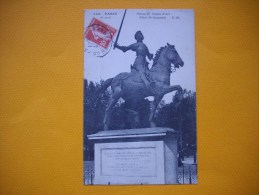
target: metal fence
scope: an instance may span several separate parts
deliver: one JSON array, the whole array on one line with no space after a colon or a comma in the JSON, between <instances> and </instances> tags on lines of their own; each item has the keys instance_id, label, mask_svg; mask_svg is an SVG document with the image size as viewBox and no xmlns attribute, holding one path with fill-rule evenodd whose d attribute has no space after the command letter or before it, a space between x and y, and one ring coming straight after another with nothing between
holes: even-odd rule
<instances>
[{"instance_id":1,"label":"metal fence","mask_svg":"<svg viewBox=\"0 0 259 195\"><path fill-rule=\"evenodd\" d=\"M84 184L87 185L93 185L94 183L94 161L85 161L84 164Z\"/></svg>"},{"instance_id":2,"label":"metal fence","mask_svg":"<svg viewBox=\"0 0 259 195\"><path fill-rule=\"evenodd\" d=\"M183 166L179 167L178 168L178 182L181 184L197 184L197 164L184 164Z\"/></svg>"},{"instance_id":3,"label":"metal fence","mask_svg":"<svg viewBox=\"0 0 259 195\"><path fill-rule=\"evenodd\" d=\"M179 184L197 184L197 164L184 164L183 166L179 167L178 168L178 180ZM94 183L94 161L85 161L84 164L84 184L87 185L93 185Z\"/></svg>"}]
</instances>

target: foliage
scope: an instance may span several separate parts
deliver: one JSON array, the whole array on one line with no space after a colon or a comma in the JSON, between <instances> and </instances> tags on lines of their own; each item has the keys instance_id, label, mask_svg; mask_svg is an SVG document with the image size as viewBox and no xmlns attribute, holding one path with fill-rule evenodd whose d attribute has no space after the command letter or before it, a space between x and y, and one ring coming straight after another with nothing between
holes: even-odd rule
<instances>
[{"instance_id":1,"label":"foliage","mask_svg":"<svg viewBox=\"0 0 259 195\"><path fill-rule=\"evenodd\" d=\"M158 108L157 113L155 119L157 126L170 127L177 131L181 132L181 137L179 141L180 150L182 151L184 156L195 155L196 151L196 144L197 146L196 139L196 93L185 89L181 94L178 92L174 95L171 103L163 105ZM182 94L182 99L181 97Z\"/></svg>"},{"instance_id":2,"label":"foliage","mask_svg":"<svg viewBox=\"0 0 259 195\"><path fill-rule=\"evenodd\" d=\"M84 107L84 144L85 160L89 160L93 158L93 148L92 144L88 141L87 136L87 135L96 133L101 130L102 126L102 122L104 115L106 106L108 102L109 98L109 91L107 90L102 93L97 93L97 92L100 88L103 81L101 81L99 85L99 83L88 82L87 80L84 80L84 103L83 101Z\"/></svg>"}]
</instances>

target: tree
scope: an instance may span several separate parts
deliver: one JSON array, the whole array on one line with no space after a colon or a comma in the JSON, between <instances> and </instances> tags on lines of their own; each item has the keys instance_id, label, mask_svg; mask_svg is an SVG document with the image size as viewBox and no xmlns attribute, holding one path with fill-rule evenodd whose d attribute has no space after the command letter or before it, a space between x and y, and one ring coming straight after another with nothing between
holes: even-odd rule
<instances>
[{"instance_id":1,"label":"tree","mask_svg":"<svg viewBox=\"0 0 259 195\"><path fill-rule=\"evenodd\" d=\"M156 114L155 119L157 126L166 127L170 127L177 131L181 132L181 137L179 141L180 150L184 153L185 156L194 155L196 154L196 144L197 146L196 139L196 93L185 89L181 95L178 91L173 97L171 103L160 106Z\"/></svg>"},{"instance_id":2,"label":"tree","mask_svg":"<svg viewBox=\"0 0 259 195\"><path fill-rule=\"evenodd\" d=\"M89 140L87 139L87 135L91 134L96 133L102 129L102 122L104 115L106 106L108 102L109 98L110 91L108 89L102 93L97 93L98 89L100 89L101 85L104 81L100 81L100 83L98 83L88 82L85 78L84 83L84 103L83 101L84 107L84 138L85 160L89 160L93 158L93 147Z\"/></svg>"}]
</instances>

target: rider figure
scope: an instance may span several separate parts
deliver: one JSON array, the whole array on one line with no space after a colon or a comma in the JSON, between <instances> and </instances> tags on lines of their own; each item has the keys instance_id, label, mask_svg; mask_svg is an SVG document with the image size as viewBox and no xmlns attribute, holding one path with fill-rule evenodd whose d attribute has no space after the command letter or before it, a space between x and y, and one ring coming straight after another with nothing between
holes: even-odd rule
<instances>
[{"instance_id":1,"label":"rider figure","mask_svg":"<svg viewBox=\"0 0 259 195\"><path fill-rule=\"evenodd\" d=\"M127 46L119 46L115 41L115 47L123 51L124 52L131 50L136 52L136 58L133 65L133 69L137 70L140 74L141 79L144 84L145 84L146 88L151 89L149 90L154 91L153 87L151 87L151 83L148 80L145 74L148 69L148 63L146 60L146 55L150 61L153 57L153 54L150 53L147 47L143 42L144 37L141 31L137 31L135 34L135 38L137 41L137 42L130 45L126 47Z\"/></svg>"}]
</instances>

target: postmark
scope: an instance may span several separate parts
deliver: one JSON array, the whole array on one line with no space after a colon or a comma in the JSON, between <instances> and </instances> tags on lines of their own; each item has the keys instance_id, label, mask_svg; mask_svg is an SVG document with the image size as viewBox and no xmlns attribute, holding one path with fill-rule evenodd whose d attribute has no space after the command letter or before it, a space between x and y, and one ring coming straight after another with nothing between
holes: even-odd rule
<instances>
[{"instance_id":1,"label":"postmark","mask_svg":"<svg viewBox=\"0 0 259 195\"><path fill-rule=\"evenodd\" d=\"M110 50L112 46L113 41L112 41L115 34L116 34L117 30L111 26L95 18L93 18L89 25L85 30L84 38L85 40L85 47L84 49L86 53L91 54L97 57L102 57L106 55Z\"/></svg>"}]
</instances>

